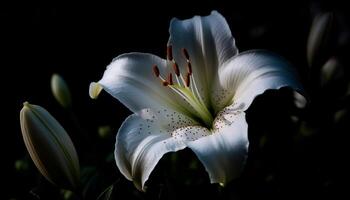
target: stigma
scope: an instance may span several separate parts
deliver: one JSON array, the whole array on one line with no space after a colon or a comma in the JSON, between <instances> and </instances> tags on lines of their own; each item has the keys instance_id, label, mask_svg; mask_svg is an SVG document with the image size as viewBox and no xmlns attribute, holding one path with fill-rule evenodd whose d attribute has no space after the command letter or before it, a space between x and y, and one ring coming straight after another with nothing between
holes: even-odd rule
<instances>
[{"instance_id":1,"label":"stigma","mask_svg":"<svg viewBox=\"0 0 350 200\"><path fill-rule=\"evenodd\" d=\"M152 68L154 76L159 79L163 86L168 88L178 95L190 105L194 109L189 112L197 118L200 123L204 123L206 127L211 128L213 121L213 117L206 105L203 98L198 90L197 84L195 80L193 75L192 66L189 53L186 48L182 48L181 51L182 55L186 62L186 66L182 69L186 69L186 72L181 72L178 64L175 60L173 56L173 52L172 45L167 45L167 64L169 72L163 77L157 65L153 65ZM173 80L173 73L175 78Z\"/></svg>"}]
</instances>

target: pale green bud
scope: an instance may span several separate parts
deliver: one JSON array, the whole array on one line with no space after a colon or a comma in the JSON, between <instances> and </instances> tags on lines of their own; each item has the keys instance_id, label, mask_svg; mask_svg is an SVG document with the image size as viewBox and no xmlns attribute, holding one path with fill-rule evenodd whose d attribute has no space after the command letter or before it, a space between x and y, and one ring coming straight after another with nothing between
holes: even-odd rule
<instances>
[{"instance_id":1,"label":"pale green bud","mask_svg":"<svg viewBox=\"0 0 350 200\"><path fill-rule=\"evenodd\" d=\"M14 165L16 170L19 171L24 171L28 170L29 166L27 162L23 160L17 160L15 161L15 165Z\"/></svg>"},{"instance_id":2,"label":"pale green bud","mask_svg":"<svg viewBox=\"0 0 350 200\"><path fill-rule=\"evenodd\" d=\"M342 109L337 111L334 113L334 121L337 123L344 121L345 121L346 117L348 114L348 110L346 109Z\"/></svg>"},{"instance_id":3,"label":"pale green bud","mask_svg":"<svg viewBox=\"0 0 350 200\"><path fill-rule=\"evenodd\" d=\"M324 86L338 80L342 78L344 74L344 70L343 67L336 58L332 57L322 66L321 71L321 78L320 76L321 85Z\"/></svg>"},{"instance_id":4,"label":"pale green bud","mask_svg":"<svg viewBox=\"0 0 350 200\"><path fill-rule=\"evenodd\" d=\"M112 135L112 130L110 126L102 126L98 127L98 135L102 138L107 138Z\"/></svg>"},{"instance_id":5,"label":"pale green bud","mask_svg":"<svg viewBox=\"0 0 350 200\"><path fill-rule=\"evenodd\" d=\"M57 74L53 74L51 80L51 88L53 95L60 105L65 108L68 108L72 106L71 96L69 88L65 81L61 76Z\"/></svg>"},{"instance_id":6,"label":"pale green bud","mask_svg":"<svg viewBox=\"0 0 350 200\"><path fill-rule=\"evenodd\" d=\"M20 121L23 139L27 149L34 163L42 175L51 182L56 185L66 189L75 189L78 187L80 175L78 157L74 146L70 138L65 130L54 117L50 115L50 113L40 106L32 105L27 102L25 102L20 114Z\"/></svg>"},{"instance_id":7,"label":"pale green bud","mask_svg":"<svg viewBox=\"0 0 350 200\"><path fill-rule=\"evenodd\" d=\"M73 191L68 190L64 190L64 189L60 191L63 198L65 200L74 199L71 197L74 197L74 193L71 192Z\"/></svg>"},{"instance_id":8,"label":"pale green bud","mask_svg":"<svg viewBox=\"0 0 350 200\"><path fill-rule=\"evenodd\" d=\"M306 107L307 101L305 97L298 92L294 91L293 93L294 99L294 103L296 107L301 109Z\"/></svg>"}]
</instances>

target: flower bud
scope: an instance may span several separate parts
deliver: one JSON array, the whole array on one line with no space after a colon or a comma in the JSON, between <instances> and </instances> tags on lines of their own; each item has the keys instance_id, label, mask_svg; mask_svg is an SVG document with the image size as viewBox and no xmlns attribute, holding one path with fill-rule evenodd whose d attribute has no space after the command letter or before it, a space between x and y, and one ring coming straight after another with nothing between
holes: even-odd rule
<instances>
[{"instance_id":1,"label":"flower bud","mask_svg":"<svg viewBox=\"0 0 350 200\"><path fill-rule=\"evenodd\" d=\"M60 105L65 108L68 108L72 106L71 95L68 86L65 81L61 76L57 74L53 74L51 80L51 88L53 95Z\"/></svg>"},{"instance_id":2,"label":"flower bud","mask_svg":"<svg viewBox=\"0 0 350 200\"><path fill-rule=\"evenodd\" d=\"M102 126L98 127L98 134L100 138L105 138L103 139L110 137L112 134L112 130L110 126Z\"/></svg>"},{"instance_id":3,"label":"flower bud","mask_svg":"<svg viewBox=\"0 0 350 200\"><path fill-rule=\"evenodd\" d=\"M322 13L314 18L310 31L307 44L307 57L309 65L313 67L316 64L322 63L323 55L326 48L327 50L327 46L329 43L330 32L333 19L333 17L332 13Z\"/></svg>"},{"instance_id":4,"label":"flower bud","mask_svg":"<svg viewBox=\"0 0 350 200\"><path fill-rule=\"evenodd\" d=\"M348 109L343 109L339 110L334 113L334 117L333 118L335 123L347 122L346 121L346 119L348 115L349 114Z\"/></svg>"},{"instance_id":5,"label":"flower bud","mask_svg":"<svg viewBox=\"0 0 350 200\"><path fill-rule=\"evenodd\" d=\"M20 114L20 121L23 139L27 149L34 163L42 175L51 182L56 185L66 189L75 189L78 187L80 175L78 157L74 146L70 138L64 129L54 117L50 115L50 113L40 106L32 105L27 102L25 102Z\"/></svg>"},{"instance_id":6,"label":"flower bud","mask_svg":"<svg viewBox=\"0 0 350 200\"><path fill-rule=\"evenodd\" d=\"M323 86L333 83L341 79L344 75L344 71L343 67L335 57L331 57L322 67L320 76L321 75L320 79L322 87Z\"/></svg>"},{"instance_id":7,"label":"flower bud","mask_svg":"<svg viewBox=\"0 0 350 200\"><path fill-rule=\"evenodd\" d=\"M305 97L298 92L294 91L293 93L294 99L294 103L297 108L302 109L306 107L307 101Z\"/></svg>"},{"instance_id":8,"label":"flower bud","mask_svg":"<svg viewBox=\"0 0 350 200\"><path fill-rule=\"evenodd\" d=\"M14 166L17 172L18 171L27 171L29 167L28 162L27 162L24 160L16 160Z\"/></svg>"}]
</instances>

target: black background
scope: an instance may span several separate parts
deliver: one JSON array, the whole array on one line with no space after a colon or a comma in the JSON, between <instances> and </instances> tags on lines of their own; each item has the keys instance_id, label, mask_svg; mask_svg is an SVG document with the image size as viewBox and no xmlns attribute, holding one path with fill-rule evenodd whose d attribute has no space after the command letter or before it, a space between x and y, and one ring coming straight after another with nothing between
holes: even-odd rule
<instances>
[{"instance_id":1,"label":"black background","mask_svg":"<svg viewBox=\"0 0 350 200\"><path fill-rule=\"evenodd\" d=\"M20 130L19 113L24 101L40 105L48 109L69 131L74 132L73 126L67 119L67 113L60 108L52 96L50 89L50 78L53 73L59 73L65 78L72 92L74 110L89 137L95 140L98 125L111 125L114 135L122 122L130 112L119 103L104 92L96 102L88 97L89 82L99 80L105 68L114 57L125 52L148 52L164 57L168 38L168 26L172 17L183 19L198 15L207 15L213 10L219 11L226 19L236 40L240 52L251 49L267 49L286 57L298 71L306 88L312 90L307 78L306 46L308 34L313 17L322 11L331 11L336 14L337 30L349 33L348 7L337 2L297 1L266 2L236 1L229 2L215 1L192 2L188 1L174 1L158 3L142 3L130 1L111 4L93 3L68 4L58 3L21 3L3 4L0 8L0 24L1 114L1 157L3 191L2 195L5 199L13 197L25 197L29 190L35 186L34 175L16 172L13 162L27 156ZM329 133L294 145L287 141L295 136L272 135L272 145L262 153L258 149L254 149L255 139L263 123L277 124L276 132L287 129L290 133L294 126L283 120L285 113L278 111L289 103L282 104L280 108L274 100L268 105L277 105L263 109L258 100L253 104L251 117L247 120L255 126L250 128L252 163L258 162L265 163L263 170L252 170L249 164L244 180L233 183L231 198L251 199L259 196L283 198L294 197L332 197L345 193L343 180L349 172L345 168L348 155L346 145L350 144L341 140L348 137L331 134L336 130L329 128ZM335 53L345 60L349 47L346 41L340 49L331 47L328 53L331 57ZM102 152L113 151L114 141L113 136L109 142L105 142L99 147ZM84 144L80 144L80 137L72 134L73 141L78 146L78 153L84 154ZM262 183L266 174L277 174L272 183ZM316 117L316 126L321 127L320 123L328 122L328 118ZM322 106L316 106L309 114L317 116L314 111ZM93 159L89 164L97 164L100 159ZM334 37L331 44L338 44L338 38ZM323 108L334 106L323 102ZM231 193L226 191L224 198ZM252 111L258 106L257 112ZM270 98L267 94L265 100ZM197 189L194 193L201 191Z\"/></svg>"}]
</instances>

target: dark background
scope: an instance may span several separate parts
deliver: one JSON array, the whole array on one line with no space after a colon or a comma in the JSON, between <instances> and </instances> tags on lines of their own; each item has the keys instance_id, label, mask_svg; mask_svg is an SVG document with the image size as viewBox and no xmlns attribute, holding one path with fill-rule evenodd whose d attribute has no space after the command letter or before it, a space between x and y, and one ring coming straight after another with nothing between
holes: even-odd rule
<instances>
[{"instance_id":1,"label":"dark background","mask_svg":"<svg viewBox=\"0 0 350 200\"><path fill-rule=\"evenodd\" d=\"M70 134L77 148L83 166L91 166L111 174L102 176L100 185L106 186L119 179L120 195L125 194L131 198L150 199L176 199L186 197L205 197L231 199L276 198L280 199L297 198L335 198L347 193L349 186L345 181L349 170L347 163L349 159L348 150L348 96L342 97L348 78L349 27L348 8L345 3L310 1L283 1L276 3L239 2L206 1L196 3L188 1L174 1L148 4L131 1L121 3L109 4L84 3L80 4L42 3L22 3L4 4L0 6L1 92L1 130L2 183L1 199L17 198L22 199L34 198L28 193L39 185L38 194L45 196L58 191L41 178L28 157L20 132L19 113L24 101L43 106L60 121ZM113 164L104 164L104 157L113 151L115 134L122 121L131 113L118 102L103 92L97 101L91 100L88 95L89 83L100 79L105 68L113 58L122 53L135 51L152 53L164 57L168 35L168 26L172 17L183 19L198 15L207 15L213 10L217 10L226 18L240 51L252 49L267 49L283 56L291 62L298 72L310 98L307 108L302 110L294 108L288 100L289 91L278 93L270 92L258 98L248 111L249 136L251 143L248 164L242 178L232 182L227 188L218 190L217 186L210 185L205 171L199 166L199 175L186 170L180 175L193 177L190 185L184 184L185 178L178 180L170 175L170 189L164 189L164 178L155 175L153 187L148 194L140 194L135 191L132 185L121 176ZM343 80L340 85L333 85L326 89L315 86L306 59L306 47L309 30L314 17L318 14L331 10L334 14L334 24L324 60L337 55L345 70ZM70 119L71 115L60 107L52 96L50 89L50 78L53 73L58 73L64 77L71 89L73 100L73 109L82 126L85 136L79 135L77 129ZM106 139L100 138L96 132L100 125L111 125L112 135ZM189 160L196 159L189 150L179 153L180 159ZM344 109L346 113L340 122L334 123L335 112ZM21 170L15 169L15 162L19 160L26 161L28 168ZM203 181L193 181L196 177L204 175ZM298 117L298 122L289 119L291 115ZM159 166L168 166L167 158ZM95 147L90 150L89 145L93 142ZM161 167L157 167L156 171L164 171ZM165 175L171 171L165 169Z\"/></svg>"}]
</instances>

